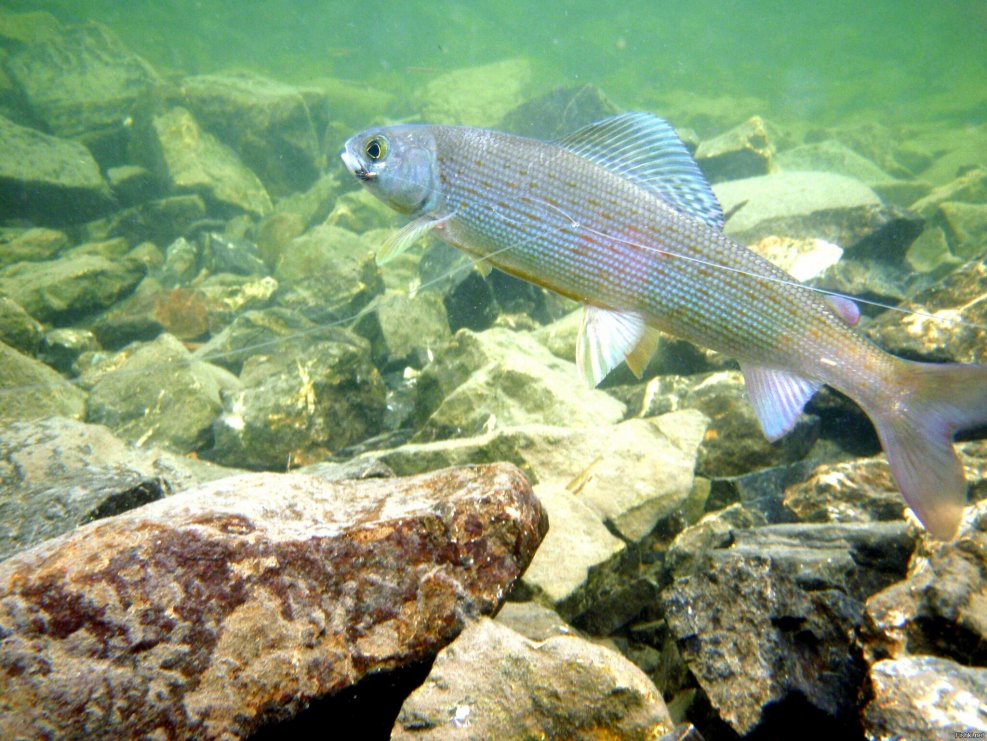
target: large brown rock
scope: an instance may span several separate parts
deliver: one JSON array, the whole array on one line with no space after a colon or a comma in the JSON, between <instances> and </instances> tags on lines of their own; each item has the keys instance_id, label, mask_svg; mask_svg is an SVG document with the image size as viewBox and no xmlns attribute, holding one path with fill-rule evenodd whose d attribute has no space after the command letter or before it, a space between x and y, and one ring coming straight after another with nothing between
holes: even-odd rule
<instances>
[{"instance_id":1,"label":"large brown rock","mask_svg":"<svg viewBox=\"0 0 987 741\"><path fill-rule=\"evenodd\" d=\"M263 474L227 478L90 525L0 563L0 737L109 738L233 738L246 736L268 721L289 717L312 701L351 685L367 674L430 658L462 629L466 616L493 612L528 563L548 524L521 471L507 464L446 470L415 478L331 483L314 476Z\"/></svg>"}]
</instances>

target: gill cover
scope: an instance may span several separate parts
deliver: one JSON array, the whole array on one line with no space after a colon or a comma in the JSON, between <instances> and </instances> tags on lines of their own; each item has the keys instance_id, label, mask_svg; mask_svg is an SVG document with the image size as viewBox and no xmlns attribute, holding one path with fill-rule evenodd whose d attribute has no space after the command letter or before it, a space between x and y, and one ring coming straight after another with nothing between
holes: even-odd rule
<instances>
[{"instance_id":1,"label":"gill cover","mask_svg":"<svg viewBox=\"0 0 987 741\"><path fill-rule=\"evenodd\" d=\"M372 194L396 211L406 215L422 215L434 209L439 198L434 141L426 127L409 125L370 129L355 135L346 142L341 157L346 166Z\"/></svg>"}]
</instances>

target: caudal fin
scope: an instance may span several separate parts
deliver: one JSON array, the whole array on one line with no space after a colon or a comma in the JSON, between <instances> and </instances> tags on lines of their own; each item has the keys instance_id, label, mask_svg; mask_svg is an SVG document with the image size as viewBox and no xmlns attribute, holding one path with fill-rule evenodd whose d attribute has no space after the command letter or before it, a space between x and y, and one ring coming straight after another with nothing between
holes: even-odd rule
<instances>
[{"instance_id":1,"label":"caudal fin","mask_svg":"<svg viewBox=\"0 0 987 741\"><path fill-rule=\"evenodd\" d=\"M963 470L954 450L952 438L957 431L987 424L987 365L930 364L903 361L902 388L912 390L899 404L892 404L888 408L868 411L875 425L894 477L906 501L933 536L945 540L953 538L960 521L967 494L967 486Z\"/></svg>"}]
</instances>

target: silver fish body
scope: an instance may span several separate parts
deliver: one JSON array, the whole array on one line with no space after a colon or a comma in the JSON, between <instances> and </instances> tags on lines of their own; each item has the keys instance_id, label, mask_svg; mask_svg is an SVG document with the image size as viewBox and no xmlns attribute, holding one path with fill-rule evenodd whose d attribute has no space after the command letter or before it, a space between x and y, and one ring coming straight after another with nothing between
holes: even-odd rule
<instances>
[{"instance_id":1,"label":"silver fish body","mask_svg":"<svg viewBox=\"0 0 987 741\"><path fill-rule=\"evenodd\" d=\"M628 114L587 127L558 142L544 142L487 130L441 126L404 126L369 130L350 139L343 154L344 162L377 197L417 219L405 230L405 242L430 229L443 240L507 272L580 301L587 307L577 362L589 382L598 382L622 358L640 372L654 344L656 328L738 358L754 408L768 438L775 439L789 430L809 397L825 382L856 400L873 420L906 500L935 535L948 538L956 529L967 487L950 441L955 430L987 422L987 367L908 363L883 351L849 326L859 316L845 299L829 299L795 282L788 274L723 234L720 207L692 159L666 122L645 114ZM399 235L394 250L406 247Z\"/></svg>"}]
</instances>

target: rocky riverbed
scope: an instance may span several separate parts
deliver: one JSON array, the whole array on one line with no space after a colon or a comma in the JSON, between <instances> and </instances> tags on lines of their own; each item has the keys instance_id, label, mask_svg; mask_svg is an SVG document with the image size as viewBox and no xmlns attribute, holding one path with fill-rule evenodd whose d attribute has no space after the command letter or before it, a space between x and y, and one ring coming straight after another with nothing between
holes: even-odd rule
<instances>
[{"instance_id":1,"label":"rocky riverbed","mask_svg":"<svg viewBox=\"0 0 987 741\"><path fill-rule=\"evenodd\" d=\"M48 15L0 13L0 560L0 728L4 737L257 737L330 727L372 738L773 738L810 732L841 738L930 738L987 730L987 440L975 432L958 446L970 485L970 505L956 541L931 541L906 511L867 418L835 391L818 393L789 436L765 442L732 360L665 337L641 381L621 367L596 390L581 385L574 368L578 306L430 243L378 268L373 253L399 223L338 171L335 153L353 125L352 90L339 80L299 87L244 71L189 75L156 69L99 24L61 25ZM668 110L730 216L725 231L814 285L907 310L863 304L863 331L896 355L931 361L987 362L987 137L961 126L933 139L928 130L855 125L834 129L774 122L718 101L670 100ZM530 62L509 59L438 75L403 98L366 90L382 106L365 117L486 125L548 138L618 112L605 93L589 85L534 94Z\"/></svg>"}]
</instances>

